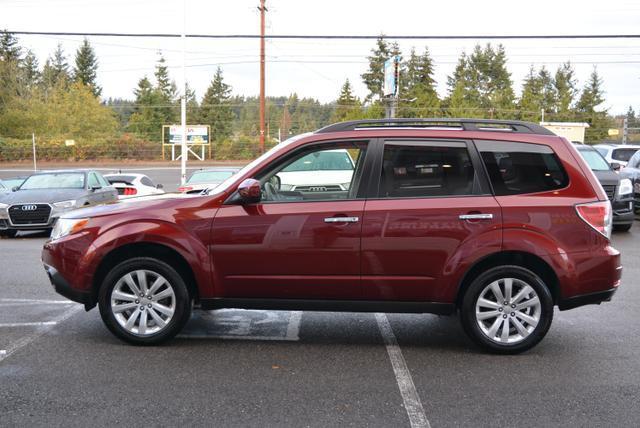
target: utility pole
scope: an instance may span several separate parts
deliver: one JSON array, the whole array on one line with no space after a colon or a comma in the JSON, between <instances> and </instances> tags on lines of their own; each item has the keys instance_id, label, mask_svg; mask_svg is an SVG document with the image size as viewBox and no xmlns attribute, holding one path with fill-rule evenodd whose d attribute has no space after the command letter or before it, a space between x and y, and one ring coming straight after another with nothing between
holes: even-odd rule
<instances>
[{"instance_id":1,"label":"utility pole","mask_svg":"<svg viewBox=\"0 0 640 428\"><path fill-rule=\"evenodd\" d=\"M259 108L260 132L259 138L260 152L264 154L265 148L265 15L266 9L265 4L265 0L260 0L260 5L258 8L260 11L260 82L260 98L259 102L260 104Z\"/></svg>"},{"instance_id":2,"label":"utility pole","mask_svg":"<svg viewBox=\"0 0 640 428\"><path fill-rule=\"evenodd\" d=\"M187 148L186 111L186 32L186 0L183 0L183 29L181 37L182 39L182 86L181 109L181 184L184 185L186 181L186 166L188 154Z\"/></svg>"}]
</instances>

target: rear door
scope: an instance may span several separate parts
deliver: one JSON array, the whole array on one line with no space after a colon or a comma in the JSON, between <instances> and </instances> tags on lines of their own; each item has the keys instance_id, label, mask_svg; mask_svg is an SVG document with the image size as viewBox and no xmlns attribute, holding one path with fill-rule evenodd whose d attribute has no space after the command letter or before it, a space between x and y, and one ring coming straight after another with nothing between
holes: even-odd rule
<instances>
[{"instance_id":1,"label":"rear door","mask_svg":"<svg viewBox=\"0 0 640 428\"><path fill-rule=\"evenodd\" d=\"M381 140L376 147L377 156L376 167L372 172L372 182L365 208L362 238L362 279L365 298L373 300L439 302L444 300L451 277L456 274L467 256L498 251L501 245L501 209L490 192L477 152L470 142L459 140L405 140Z\"/></svg>"}]
</instances>

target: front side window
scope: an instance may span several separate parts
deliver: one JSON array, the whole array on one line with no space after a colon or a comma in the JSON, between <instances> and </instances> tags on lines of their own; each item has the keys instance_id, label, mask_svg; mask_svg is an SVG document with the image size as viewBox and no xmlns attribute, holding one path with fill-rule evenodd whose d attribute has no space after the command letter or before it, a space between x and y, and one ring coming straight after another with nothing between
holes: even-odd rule
<instances>
[{"instance_id":1,"label":"front side window","mask_svg":"<svg viewBox=\"0 0 640 428\"><path fill-rule=\"evenodd\" d=\"M266 202L285 202L315 200L340 200L356 198L357 189L362 173L366 143L354 142L347 143L331 143L319 145L301 150L275 168L259 178L262 184L263 190L262 200Z\"/></svg>"},{"instance_id":2,"label":"front side window","mask_svg":"<svg viewBox=\"0 0 640 428\"><path fill-rule=\"evenodd\" d=\"M418 142L387 142L384 148L383 163L378 196L384 198L441 197L473 194L474 169L465 143L449 142L427 143L422 144Z\"/></svg>"},{"instance_id":3,"label":"front side window","mask_svg":"<svg viewBox=\"0 0 640 428\"><path fill-rule=\"evenodd\" d=\"M562 166L560 161L551 148L545 145L500 141L477 141L476 145L484 162L496 196L532 193L556 190L566 187L569 182L568 176Z\"/></svg>"}]
</instances>

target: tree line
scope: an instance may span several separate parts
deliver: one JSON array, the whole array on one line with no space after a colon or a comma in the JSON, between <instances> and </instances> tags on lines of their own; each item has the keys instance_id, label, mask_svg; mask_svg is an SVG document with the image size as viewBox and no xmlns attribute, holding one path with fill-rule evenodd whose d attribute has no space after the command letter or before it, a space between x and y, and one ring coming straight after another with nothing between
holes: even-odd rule
<instances>
[{"instance_id":1,"label":"tree line","mask_svg":"<svg viewBox=\"0 0 640 428\"><path fill-rule=\"evenodd\" d=\"M532 67L522 83L521 94L517 96L507 64L507 56L503 45L478 45L469 53L462 53L452 74L447 77L445 97L439 96L434 75L435 65L428 47L419 53L413 48L405 58L397 45L380 36L368 57L368 68L360 77L369 92L362 100L354 94L351 82L347 79L338 92L336 101L324 104L313 98L300 98L296 93L286 96L266 98L267 144L272 145L289 136L313 130L332 122L354 119L384 117L386 101L383 96L384 62L392 56L400 56L398 117L467 117L513 119L540 121L543 112L547 121L586 121L592 126L587 130L587 142L600 142L614 124L603 104L605 100L602 80L595 66L588 81L580 87L570 61L553 70ZM34 53L20 46L18 40L10 33L0 32L0 160L17 160L27 157L31 146L26 143L33 132L37 135L41 154L54 158L154 158L159 157L162 125L178 123L180 116L180 93L160 52L152 76L142 76L134 89L134 99L101 98L102 90L97 81L98 59L89 41L85 38L70 61L60 43L41 68ZM225 81L222 69L218 67L201 99L187 84L186 98L188 124L210 124L215 155L220 159L247 159L256 155L259 129L258 97L234 95L231 87ZM63 143L71 138L78 143L70 147ZM628 114L638 123L631 107Z\"/></svg>"}]
</instances>

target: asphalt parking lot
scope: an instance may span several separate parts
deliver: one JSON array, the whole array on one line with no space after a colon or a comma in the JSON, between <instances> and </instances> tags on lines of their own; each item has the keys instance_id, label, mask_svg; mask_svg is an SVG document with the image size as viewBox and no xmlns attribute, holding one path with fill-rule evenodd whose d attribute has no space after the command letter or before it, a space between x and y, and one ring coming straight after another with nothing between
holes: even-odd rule
<instances>
[{"instance_id":1,"label":"asphalt parking lot","mask_svg":"<svg viewBox=\"0 0 640 428\"><path fill-rule=\"evenodd\" d=\"M624 273L621 289L610 303L557 313L547 339L531 351L517 356L497 356L481 353L465 338L457 318L422 315L244 311L230 310L196 313L181 336L163 347L134 347L121 343L106 330L96 309L90 312L54 293L40 264L40 249L46 237L35 234L0 240L0 426L100 426L120 424L175 426L385 426L640 426L640 289L640 224L636 224L630 233L614 234L613 244L623 252Z\"/></svg>"}]
</instances>

